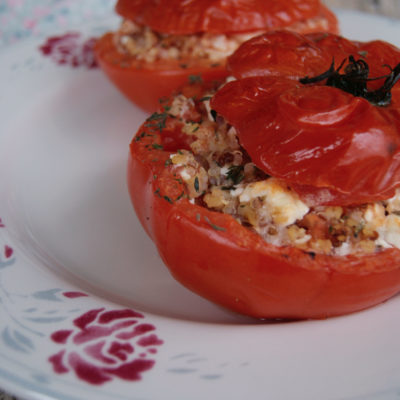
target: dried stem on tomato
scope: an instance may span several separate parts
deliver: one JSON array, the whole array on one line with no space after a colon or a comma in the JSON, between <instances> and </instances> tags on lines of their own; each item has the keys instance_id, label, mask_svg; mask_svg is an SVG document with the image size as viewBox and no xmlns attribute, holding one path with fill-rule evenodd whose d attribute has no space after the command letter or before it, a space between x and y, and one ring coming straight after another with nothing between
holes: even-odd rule
<instances>
[{"instance_id":1,"label":"dried stem on tomato","mask_svg":"<svg viewBox=\"0 0 400 400\"><path fill-rule=\"evenodd\" d=\"M320 75L311 78L307 76L298 80L303 84L311 84L321 82L326 80L326 85L340 89L355 96L364 98L374 105L379 106L386 106L390 104L392 96L390 91L400 78L400 63L394 68L387 66L391 71L388 75L373 78L369 78L369 67L366 61L362 59L356 60L351 54L348 59L348 65L344 69L344 74L340 72L347 60L345 58L336 70L333 60L329 69ZM369 90L367 86L367 82L386 78L382 86L376 90Z\"/></svg>"}]
</instances>

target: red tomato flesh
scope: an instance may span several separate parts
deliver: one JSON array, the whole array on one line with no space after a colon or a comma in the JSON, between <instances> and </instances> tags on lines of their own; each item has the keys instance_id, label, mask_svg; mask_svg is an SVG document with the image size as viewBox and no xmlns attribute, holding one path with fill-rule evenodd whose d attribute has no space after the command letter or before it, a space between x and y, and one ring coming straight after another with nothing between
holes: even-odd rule
<instances>
[{"instance_id":1,"label":"red tomato flesh","mask_svg":"<svg viewBox=\"0 0 400 400\"><path fill-rule=\"evenodd\" d=\"M187 84L190 76L199 77L205 81L222 80L227 74L224 64L216 65L212 66L199 63L199 65L191 68L184 68L175 62L167 62L143 65L134 59L119 52L114 45L112 33L108 33L98 40L95 47L96 57L102 70L115 85L126 97L146 111L151 112L156 110L160 104L159 100L169 96L174 90Z\"/></svg>"}]
</instances>

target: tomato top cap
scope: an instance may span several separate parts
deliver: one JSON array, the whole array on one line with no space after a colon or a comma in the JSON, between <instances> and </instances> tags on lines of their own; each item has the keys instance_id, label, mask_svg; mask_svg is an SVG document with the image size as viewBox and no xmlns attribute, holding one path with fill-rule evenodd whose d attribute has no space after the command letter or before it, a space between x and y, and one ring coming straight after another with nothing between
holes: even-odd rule
<instances>
[{"instance_id":1,"label":"tomato top cap","mask_svg":"<svg viewBox=\"0 0 400 400\"><path fill-rule=\"evenodd\" d=\"M156 31L163 33L182 35L202 32L219 33L225 33L246 32L282 28L304 20L318 16L323 12L322 6L318 0L192 0L117 0L116 11L124 18L130 20L141 25L145 25Z\"/></svg>"}]
</instances>

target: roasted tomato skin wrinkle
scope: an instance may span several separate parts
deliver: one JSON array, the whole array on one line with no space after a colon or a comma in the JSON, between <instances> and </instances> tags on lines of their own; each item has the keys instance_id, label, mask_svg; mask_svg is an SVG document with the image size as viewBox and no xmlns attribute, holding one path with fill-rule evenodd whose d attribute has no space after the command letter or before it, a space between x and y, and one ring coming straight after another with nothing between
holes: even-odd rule
<instances>
[{"instance_id":1,"label":"roasted tomato skin wrinkle","mask_svg":"<svg viewBox=\"0 0 400 400\"><path fill-rule=\"evenodd\" d=\"M229 68L237 79L224 86L212 99L211 106L237 129L239 140L257 166L270 175L284 180L296 190L309 204L330 205L354 205L388 199L394 195L396 188L400 186L400 91L398 85L393 88L391 105L383 107L374 106L366 100L339 89L320 84L302 85L298 77L317 76L329 69L333 56L336 64L353 54L358 55L370 63L370 77L378 77L390 72L386 65L395 66L400 60L400 51L385 42L351 42L338 36L326 34L301 35L288 32L273 32L248 41L229 59ZM371 90L375 90L377 85L382 85L383 79L371 83ZM299 62L304 58L306 62Z\"/></svg>"},{"instance_id":2,"label":"roasted tomato skin wrinkle","mask_svg":"<svg viewBox=\"0 0 400 400\"><path fill-rule=\"evenodd\" d=\"M236 312L258 318L277 318L292 319L323 318L350 313L381 303L400 291L400 250L390 249L369 255L331 256L308 253L293 247L279 247L269 244L256 234L238 223L232 216L216 212L191 203L182 195L185 190L184 184L178 182L173 166L165 164L174 150L171 146L168 152L161 148L163 132L156 132L144 124L139 130L130 147L127 178L130 195L139 220L155 244L163 260L174 277L185 286L199 295Z\"/></svg>"},{"instance_id":3,"label":"roasted tomato skin wrinkle","mask_svg":"<svg viewBox=\"0 0 400 400\"><path fill-rule=\"evenodd\" d=\"M305 36L287 31L280 31L278 34L274 33L270 33L258 36L241 45L237 51L228 58L228 70L238 79L253 76L281 76L283 75L296 80L303 76L314 73L315 70L323 70L333 60L321 51L314 41ZM299 49L296 52L292 51L293 48Z\"/></svg>"}]
</instances>

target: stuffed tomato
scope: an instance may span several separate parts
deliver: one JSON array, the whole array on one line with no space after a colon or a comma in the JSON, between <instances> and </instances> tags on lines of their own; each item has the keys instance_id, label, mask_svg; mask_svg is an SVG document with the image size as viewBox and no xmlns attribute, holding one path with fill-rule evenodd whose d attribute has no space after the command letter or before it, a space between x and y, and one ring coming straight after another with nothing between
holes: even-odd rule
<instances>
[{"instance_id":1,"label":"stuffed tomato","mask_svg":"<svg viewBox=\"0 0 400 400\"><path fill-rule=\"evenodd\" d=\"M317 0L250 0L233 1L205 0L184 1L180 0L118 0L115 11L124 19L118 32L107 33L97 41L95 50L99 64L109 78L126 96L143 109L151 112L158 108L158 99L170 95L174 89L185 84L191 76L202 75L204 80L220 79L226 76L225 66L226 58L246 40L265 31L281 28L285 28L300 32L311 32L322 31L337 32L338 27L335 15Z\"/></svg>"},{"instance_id":2,"label":"stuffed tomato","mask_svg":"<svg viewBox=\"0 0 400 400\"><path fill-rule=\"evenodd\" d=\"M143 226L155 243L162 258L174 277L189 289L214 302L237 312L259 318L279 318L288 319L325 318L361 310L383 302L400 291L400 91L395 85L400 75L400 51L385 42L358 43L333 35L301 35L285 32L273 32L245 43L228 61L233 78L216 90L210 85L193 84L167 102L142 125L131 144L128 171L128 184L133 205ZM259 61L256 66L249 61L250 54Z\"/></svg>"}]
</instances>

